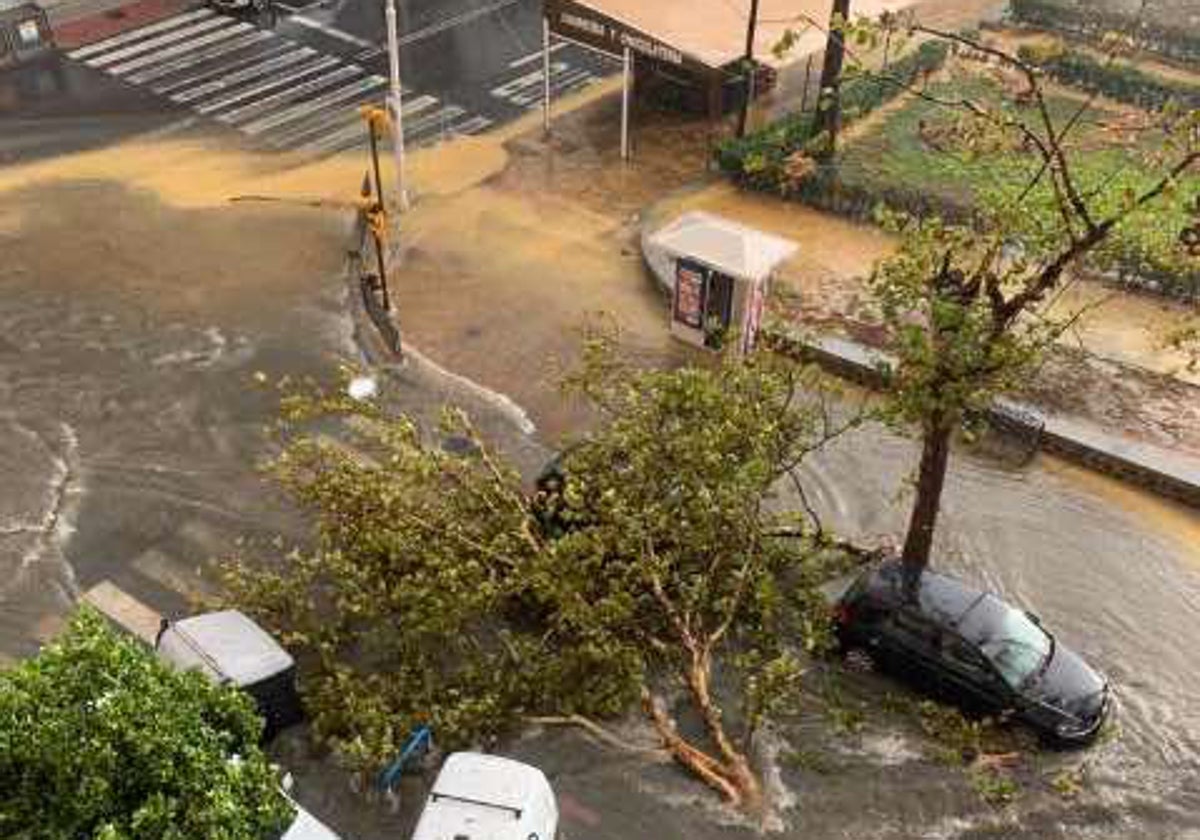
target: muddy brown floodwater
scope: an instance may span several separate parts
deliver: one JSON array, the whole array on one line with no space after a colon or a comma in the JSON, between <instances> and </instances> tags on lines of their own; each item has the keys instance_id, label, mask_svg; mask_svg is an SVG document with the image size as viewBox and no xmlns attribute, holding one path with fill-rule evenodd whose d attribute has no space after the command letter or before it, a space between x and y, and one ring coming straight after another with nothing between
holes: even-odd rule
<instances>
[{"instance_id":1,"label":"muddy brown floodwater","mask_svg":"<svg viewBox=\"0 0 1200 840\"><path fill-rule=\"evenodd\" d=\"M0 656L26 656L52 633L80 589L107 577L162 610L182 609L184 596L206 585L200 571L240 535L302 534L301 519L261 483L253 465L266 453L261 430L274 414L273 395L253 386L254 372L330 377L354 352L337 277L345 235L341 216L281 205L226 205L229 194L284 189L284 180L248 180L240 158L209 158L168 148L82 159L60 175L0 175ZM1200 836L1200 552L1200 515L1043 458L1019 469L980 455L957 453L950 478L936 562L1037 611L1062 638L1110 675L1117 689L1119 734L1085 753L1040 756L1039 773L1087 765L1082 793L1068 802L1043 787L999 811L983 804L962 775L924 758L917 734L874 718L857 737L835 739L825 723L784 728L779 750L821 749L838 767L827 774L780 762L780 781L793 801L781 835L790 838L991 838L1141 840ZM630 179L624 205L607 209L593 187L576 207L544 197L530 204L520 190L589 181L589 170L550 170L527 143L517 171L491 179L484 204L458 200L465 185L442 182L443 196L411 224L424 243L411 313L431 313L427 333L439 324L462 332L429 354L503 392L519 392L539 423L553 414L552 383L534 367L560 340L546 327L598 302L628 309L639 349L652 358L676 353L653 328L665 318L637 260L619 250L632 241L627 216L657 184ZM671 766L613 754L568 731L532 732L504 748L545 768L562 799L566 833L573 840L749 838L753 834ZM806 480L830 524L849 536L871 538L901 531L908 500L895 495L915 461L912 441L869 427L811 461ZM297 758L299 798L351 840L398 840L421 802L420 785L409 781L396 818L379 805L364 806L322 763ZM458 394L414 375L393 388L397 407L419 413ZM287 188L328 194L335 183L357 184L358 165L332 164L331 172L298 174ZM470 311L502 307L514 300L485 285L512 271L524 306L498 323ZM526 244L496 257L507 241L550 227L563 233L561 250ZM481 179L504 164L501 150L479 148L466 158ZM457 212L480 247L446 247ZM509 424L482 422L487 434L514 440ZM525 466L539 454L535 442L519 449ZM590 273L563 278L577 256ZM172 194L172 166L187 194ZM587 285L592 268L602 288Z\"/></svg>"}]
</instances>

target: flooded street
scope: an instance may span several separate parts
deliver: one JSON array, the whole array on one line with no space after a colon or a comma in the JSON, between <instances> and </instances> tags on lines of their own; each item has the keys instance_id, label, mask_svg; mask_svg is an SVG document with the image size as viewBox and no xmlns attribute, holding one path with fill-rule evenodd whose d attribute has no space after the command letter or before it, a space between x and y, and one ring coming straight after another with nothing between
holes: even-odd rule
<instances>
[{"instance_id":1,"label":"flooded street","mask_svg":"<svg viewBox=\"0 0 1200 840\"><path fill-rule=\"evenodd\" d=\"M52 635L80 591L105 578L167 612L186 608L186 597L209 586L203 571L239 539L303 535L304 523L260 478L255 465L269 453L262 431L275 413L274 393L257 385L255 373L332 378L340 362L357 359L340 276L346 215L285 202L227 203L232 195L352 196L362 163L333 161L325 170L249 173L244 159L195 149L146 148L16 174L0 172L0 579L0 657L23 657ZM871 717L860 735L839 739L823 719L782 733L790 750L819 749L837 765L828 773L781 763L781 780L795 801L782 836L793 838L1128 840L1200 837L1200 601L1200 515L1045 457L1017 469L988 456L958 452L952 462L936 562L1037 612L1062 638L1110 676L1119 698L1116 735L1084 753L1038 755L1037 772L1047 779L1060 768L1086 766L1079 799L1065 800L1043 785L1001 810L983 803L960 772L928 760L915 736ZM636 253L634 213L702 157L700 147L659 180L593 154L564 127L551 154L534 140L513 147L468 144L412 163L418 193L404 285L396 287L407 337L445 367L517 398L539 427L539 440L523 439L505 418L482 414L481 426L530 468L577 418L555 389L550 362L575 342L569 328L588 310L606 306L630 326L632 349L645 360L677 359L681 349L665 339L665 313ZM570 840L751 837L754 833L714 807L711 795L667 765L611 752L568 730L531 731L506 749L545 768L559 795ZM901 533L910 499L897 493L917 460L912 441L868 427L808 464L809 491L830 525L846 536L871 540ZM298 798L350 840L405 837L423 791L410 779L397 817L378 804L366 806L324 767L297 759ZM408 370L385 387L396 408L424 416L441 403L471 398L435 375ZM850 227L839 222L805 256L829 284L857 258L839 244ZM591 116L613 131L611 102Z\"/></svg>"}]
</instances>

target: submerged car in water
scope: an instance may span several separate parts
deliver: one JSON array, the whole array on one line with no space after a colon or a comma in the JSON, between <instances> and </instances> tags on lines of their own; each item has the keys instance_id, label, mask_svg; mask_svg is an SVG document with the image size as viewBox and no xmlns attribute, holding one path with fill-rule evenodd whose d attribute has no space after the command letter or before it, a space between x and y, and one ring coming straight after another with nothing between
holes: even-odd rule
<instances>
[{"instance_id":1,"label":"submerged car in water","mask_svg":"<svg viewBox=\"0 0 1200 840\"><path fill-rule=\"evenodd\" d=\"M901 562L890 558L862 572L835 602L836 632L842 651L859 651L884 671L913 680L974 710L1024 721L1047 741L1062 746L1085 745L1097 736L1111 705L1108 681L1043 627L1037 617L949 576L925 571L914 586L907 586Z\"/></svg>"}]
</instances>

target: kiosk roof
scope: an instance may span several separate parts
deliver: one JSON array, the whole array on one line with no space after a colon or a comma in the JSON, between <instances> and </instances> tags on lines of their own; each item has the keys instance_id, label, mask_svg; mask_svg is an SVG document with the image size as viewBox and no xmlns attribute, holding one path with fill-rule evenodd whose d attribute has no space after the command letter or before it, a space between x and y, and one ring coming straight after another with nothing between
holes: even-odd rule
<instances>
[{"instance_id":1,"label":"kiosk roof","mask_svg":"<svg viewBox=\"0 0 1200 840\"><path fill-rule=\"evenodd\" d=\"M694 60L711 68L721 68L741 58L745 50L745 39L750 0L590 0L555 0L560 9L572 6L588 9L672 46ZM755 57L768 65L781 65L823 47L826 35L818 28L810 27L789 55L779 60L771 50L788 28L803 32L809 20L819 21L823 27L829 16L830 0L760 0L758 28L755 43ZM856 15L878 16L882 11L895 11L913 5L913 0L855 0L852 11Z\"/></svg>"}]
</instances>

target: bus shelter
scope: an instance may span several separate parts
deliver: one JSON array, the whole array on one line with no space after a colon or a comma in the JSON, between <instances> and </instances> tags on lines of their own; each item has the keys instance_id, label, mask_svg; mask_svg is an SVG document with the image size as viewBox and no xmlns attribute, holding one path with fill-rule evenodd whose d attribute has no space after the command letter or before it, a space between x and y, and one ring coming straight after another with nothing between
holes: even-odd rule
<instances>
[{"instance_id":1,"label":"bus shelter","mask_svg":"<svg viewBox=\"0 0 1200 840\"><path fill-rule=\"evenodd\" d=\"M725 111L731 90L743 95L749 26L749 0L543 0L543 107L545 128L549 132L551 111L551 51L555 41L574 43L621 61L623 80L621 146L622 158L630 155L630 102L636 75L643 70L686 80L703 93L709 120L717 120ZM830 0L761 0L749 52L755 69L750 79L794 83L799 60L823 49L830 12ZM911 5L915 0L856 0L854 13L872 16ZM774 49L789 31L798 36L791 50L781 55Z\"/></svg>"}]
</instances>

